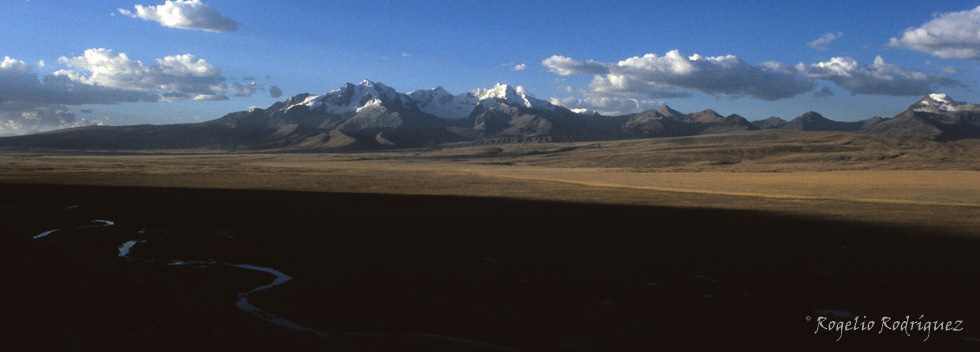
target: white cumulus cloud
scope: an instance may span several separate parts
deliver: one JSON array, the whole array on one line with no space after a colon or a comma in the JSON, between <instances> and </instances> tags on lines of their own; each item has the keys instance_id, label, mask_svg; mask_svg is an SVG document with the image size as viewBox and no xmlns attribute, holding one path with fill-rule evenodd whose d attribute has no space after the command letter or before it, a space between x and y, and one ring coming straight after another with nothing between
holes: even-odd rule
<instances>
[{"instance_id":1,"label":"white cumulus cloud","mask_svg":"<svg viewBox=\"0 0 980 352\"><path fill-rule=\"evenodd\" d=\"M155 64L147 65L131 59L124 53L117 53L108 49L88 49L79 57L61 57L58 62L68 67L40 78L35 69L23 61L5 56L0 65L0 134L14 134L29 133L64 127L73 127L92 124L84 119L78 119L66 106L90 104L113 104L125 102L154 102L192 99L200 101L227 100L225 79L220 69L190 54L169 56L156 60ZM262 88L251 84L235 90L235 94Z\"/></svg>"},{"instance_id":2,"label":"white cumulus cloud","mask_svg":"<svg viewBox=\"0 0 980 352\"><path fill-rule=\"evenodd\" d=\"M228 97L224 95L206 94L200 94L202 95L197 95L193 97L194 102L195 101L217 101L228 100Z\"/></svg>"},{"instance_id":3,"label":"white cumulus cloud","mask_svg":"<svg viewBox=\"0 0 980 352\"><path fill-rule=\"evenodd\" d=\"M796 67L802 74L814 79L821 79L830 81L854 94L904 96L915 96L928 94L934 91L933 86L956 87L964 87L962 83L948 77L909 70L893 65L885 63L879 55L871 65L860 64L855 59L847 57L836 57L824 62L807 65L801 63Z\"/></svg>"},{"instance_id":4,"label":"white cumulus cloud","mask_svg":"<svg viewBox=\"0 0 980 352\"><path fill-rule=\"evenodd\" d=\"M523 71L527 69L527 65L522 63L523 64L518 64L513 67L512 70L515 71Z\"/></svg>"},{"instance_id":5,"label":"white cumulus cloud","mask_svg":"<svg viewBox=\"0 0 980 352\"><path fill-rule=\"evenodd\" d=\"M5 56L4 59L0 64L0 69L4 72L31 72L34 70L23 61L14 59L8 56Z\"/></svg>"},{"instance_id":6,"label":"white cumulus cloud","mask_svg":"<svg viewBox=\"0 0 980 352\"><path fill-rule=\"evenodd\" d=\"M791 66L776 62L764 62L754 65L746 63L734 55L707 57L699 55L683 56L676 49L663 55L649 54L630 58L614 63L575 60L564 56L553 56L541 62L554 73L563 76L578 74L594 75L588 89L581 92L587 98L652 99L664 99L690 96L695 90L717 97L749 97L772 101L811 92L818 96L828 95L826 89L814 93L815 80L827 80L854 94L908 96L924 95L933 91L935 87L966 87L963 83L946 76L921 72L886 63L879 55L870 66L848 57L836 57L824 62Z\"/></svg>"},{"instance_id":7,"label":"white cumulus cloud","mask_svg":"<svg viewBox=\"0 0 980 352\"><path fill-rule=\"evenodd\" d=\"M699 55L683 56L676 49L662 56L651 54L629 58L615 63L604 63L590 60L584 62L557 55L544 60L542 64L558 75L587 74L596 75L591 84L592 93L598 96L614 96L653 99L687 96L691 93L676 90L700 91L711 95L735 97L748 96L766 100L774 100L787 98L810 91L814 87L812 82L796 73L788 66L775 63L753 65L746 63L734 55L707 57Z\"/></svg>"},{"instance_id":8,"label":"white cumulus cloud","mask_svg":"<svg viewBox=\"0 0 980 352\"><path fill-rule=\"evenodd\" d=\"M197 96L211 96L224 97L227 86L223 83L226 79L221 73L220 69L191 54L169 56L156 60L157 65L145 65L141 62L129 59L125 53L117 53L108 49L87 49L81 57L61 57L58 61L74 69L57 71L52 76L65 78L70 81L94 87L102 87L134 92L146 92L154 95L159 92L176 93L169 96L194 96L196 100L215 100L198 98Z\"/></svg>"},{"instance_id":9,"label":"white cumulus cloud","mask_svg":"<svg viewBox=\"0 0 980 352\"><path fill-rule=\"evenodd\" d=\"M156 96L146 92L125 90L110 87L90 85L81 81L84 76L78 72L70 71L59 71L59 73L46 76L42 80L38 80L38 75L30 66L19 60L6 57L0 64L0 103L15 102L23 104L46 105L108 104L120 102L155 101L160 99Z\"/></svg>"},{"instance_id":10,"label":"white cumulus cloud","mask_svg":"<svg viewBox=\"0 0 980 352\"><path fill-rule=\"evenodd\" d=\"M119 13L135 18L155 21L166 27L201 30L213 32L229 32L237 30L240 25L237 21L223 15L216 9L198 0L167 0L164 4L153 6L135 5L135 11L118 9Z\"/></svg>"},{"instance_id":11,"label":"white cumulus cloud","mask_svg":"<svg viewBox=\"0 0 980 352\"><path fill-rule=\"evenodd\" d=\"M576 74L592 74L597 75L610 73L605 64L591 60L584 62L578 61L568 57L555 55L542 61L543 65L549 68L550 71L559 75L566 76Z\"/></svg>"},{"instance_id":12,"label":"white cumulus cloud","mask_svg":"<svg viewBox=\"0 0 980 352\"><path fill-rule=\"evenodd\" d=\"M826 33L819 38L808 43L807 45L816 50L825 51L829 50L829 44L843 36L844 33L838 32L836 33Z\"/></svg>"},{"instance_id":13,"label":"white cumulus cloud","mask_svg":"<svg viewBox=\"0 0 980 352\"><path fill-rule=\"evenodd\" d=\"M549 102L555 105L563 106L575 112L584 113L596 112L600 114L610 116L630 114L659 108L665 104L659 101L634 99L603 97L589 97L582 99L572 97L570 98L550 98Z\"/></svg>"},{"instance_id":14,"label":"white cumulus cloud","mask_svg":"<svg viewBox=\"0 0 980 352\"><path fill-rule=\"evenodd\" d=\"M950 58L980 60L980 6L971 10L950 13L940 14L930 21L916 28L909 28L902 33L900 38L890 38L889 46L920 51L942 58Z\"/></svg>"},{"instance_id":15,"label":"white cumulus cloud","mask_svg":"<svg viewBox=\"0 0 980 352\"><path fill-rule=\"evenodd\" d=\"M78 118L75 114L70 112L66 106L55 105L45 106L38 106L12 101L0 102L0 136L22 135L63 128L78 127L101 124Z\"/></svg>"}]
</instances>

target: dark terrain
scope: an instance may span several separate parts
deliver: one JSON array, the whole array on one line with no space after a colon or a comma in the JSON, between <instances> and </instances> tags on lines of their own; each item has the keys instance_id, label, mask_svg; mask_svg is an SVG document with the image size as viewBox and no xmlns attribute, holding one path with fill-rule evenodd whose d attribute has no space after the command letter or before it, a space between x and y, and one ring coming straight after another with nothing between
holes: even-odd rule
<instances>
[{"instance_id":1,"label":"dark terrain","mask_svg":"<svg viewBox=\"0 0 980 352\"><path fill-rule=\"evenodd\" d=\"M55 151L121 152L170 150L191 151L368 151L441 147L446 145L602 141L746 133L761 130L791 130L809 132L842 132L919 138L938 141L952 141L980 138L980 105L955 101L942 94L927 95L892 118L875 117L860 121L846 122L833 120L811 111L789 121L775 117L753 122L737 114L723 116L710 109L689 113L681 113L667 106L635 114L615 116L580 113L535 98L504 84L496 86L497 95L480 96L466 117L437 116L423 111L423 107L441 99L420 99L401 93L380 83L365 81L357 85L349 83L338 89L320 96L301 94L263 109L259 108L229 113L218 119L197 123L167 125L91 126L0 138L0 151L14 152ZM464 93L469 99L477 99L474 93Z\"/></svg>"},{"instance_id":2,"label":"dark terrain","mask_svg":"<svg viewBox=\"0 0 980 352\"><path fill-rule=\"evenodd\" d=\"M974 276L980 270L979 241L913 228L813 219L748 211L552 202L491 198L192 189L0 184L0 316L5 317L0 336L7 350L425 350L488 350L474 341L524 350L899 350L980 349L980 320ZM272 267L292 276L295 280L251 296L253 305L332 336L324 337L284 328L239 310L234 303L238 294L273 281L270 274L224 266L171 266L132 258L211 261ZM926 332L878 331L882 315L904 320L907 314L914 320L964 320L961 332L934 331L926 342ZM820 309L847 311L877 323L872 331L834 332L815 332ZM119 245L129 240L146 240L132 248L131 258L117 257ZM96 219L116 221L114 226L82 228ZM62 229L40 239L31 238L51 229ZM387 333L383 336L358 336L351 333Z\"/></svg>"}]
</instances>

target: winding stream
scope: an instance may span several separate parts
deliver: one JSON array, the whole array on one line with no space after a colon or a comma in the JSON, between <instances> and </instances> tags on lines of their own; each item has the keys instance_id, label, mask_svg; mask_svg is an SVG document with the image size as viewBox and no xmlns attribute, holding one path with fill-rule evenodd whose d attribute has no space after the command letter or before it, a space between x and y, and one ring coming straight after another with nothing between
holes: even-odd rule
<instances>
[{"instance_id":1,"label":"winding stream","mask_svg":"<svg viewBox=\"0 0 980 352\"><path fill-rule=\"evenodd\" d=\"M94 228L110 226L116 225L114 221L106 220L92 220L93 223L99 223L96 225L89 225L76 227L75 229ZM45 231L33 237L33 239L39 239L47 236L57 231L59 231L62 229L54 229L52 230ZM73 207L69 207L70 210ZM78 206L73 206L74 207Z\"/></svg>"},{"instance_id":2,"label":"winding stream","mask_svg":"<svg viewBox=\"0 0 980 352\"><path fill-rule=\"evenodd\" d=\"M284 284L292 280L291 276L273 268L246 264L237 264L184 260L165 260L130 256L131 250L138 244L148 242L144 240L130 240L121 244L118 248L118 257L133 260L137 260L149 263L166 263L166 265L190 265L211 266L218 265L263 272L273 275L274 279L269 283L238 294L238 299L234 304L240 309L254 316L280 326L298 331L309 332L321 337L329 337L330 334L296 323L278 315L260 308L250 303L248 299L250 295L265 290ZM426 338L463 344L492 350L509 351L521 351L516 349L486 342L423 332L399 333L379 333L345 332L340 335L352 336L373 337L408 336ZM76 227L76 229L106 227L115 225L115 222L108 220L91 220L97 224ZM40 239L62 229L53 229L40 233L32 238ZM145 233L142 229L139 233Z\"/></svg>"},{"instance_id":3,"label":"winding stream","mask_svg":"<svg viewBox=\"0 0 980 352\"><path fill-rule=\"evenodd\" d=\"M93 223L99 223L95 225L90 225L77 227L77 229L90 228L94 228L111 226L115 225L115 221L105 220L92 220Z\"/></svg>"},{"instance_id":4,"label":"winding stream","mask_svg":"<svg viewBox=\"0 0 980 352\"><path fill-rule=\"evenodd\" d=\"M330 334L296 323L278 315L255 306L248 301L249 295L281 285L292 280L291 276L273 268L246 264L235 264L197 261L165 260L168 265L221 265L268 273L274 276L273 281L268 284L257 287L247 292L239 293L238 298L235 304L238 308L259 318L280 326L294 330L313 333L321 337L329 337ZM422 332L402 333L397 334L383 333L345 332L341 335L369 337L410 336L426 338L452 342L493 350L506 351L520 351L520 350L487 342ZM119 248L119 257L147 262L160 262L154 259L133 257L129 255L131 249L137 244L147 242L144 240L133 240L123 243Z\"/></svg>"},{"instance_id":5,"label":"winding stream","mask_svg":"<svg viewBox=\"0 0 980 352\"><path fill-rule=\"evenodd\" d=\"M40 234L33 237L35 239L43 238L44 237L50 235L50 234L60 230L61 229L52 229L54 230L50 230L40 233Z\"/></svg>"},{"instance_id":6,"label":"winding stream","mask_svg":"<svg viewBox=\"0 0 980 352\"><path fill-rule=\"evenodd\" d=\"M292 277L273 268L257 266L248 264L235 264L195 261L173 260L163 260L169 265L220 265L265 272L276 276L271 283L257 287L247 292L239 293L236 306L246 312L277 325L295 330L307 332L311 332L319 336L325 337L329 336L329 334L298 324L275 314L261 309L248 302L248 298L250 294L258 292L281 285L291 280ZM122 244L118 249L118 256L123 258L139 260L146 262L159 262L160 260L145 258L133 257L129 255L132 248L137 244L147 242L144 240L131 240Z\"/></svg>"},{"instance_id":7,"label":"winding stream","mask_svg":"<svg viewBox=\"0 0 980 352\"><path fill-rule=\"evenodd\" d=\"M256 266L247 264L223 264L229 266L252 270L260 271L269 273L275 276L275 279L269 284L255 288L247 292L239 294L239 298L236 304L237 307L260 318L281 326L295 330L311 332L322 337L327 337L329 334L298 324L275 314L263 310L255 306L248 302L248 295L280 285L292 280L292 277L273 268Z\"/></svg>"},{"instance_id":8,"label":"winding stream","mask_svg":"<svg viewBox=\"0 0 980 352\"><path fill-rule=\"evenodd\" d=\"M143 242L145 241L139 240L133 240L124 243L119 247L118 252L119 250L118 256L121 257L127 257L131 248L137 244L138 243Z\"/></svg>"}]
</instances>

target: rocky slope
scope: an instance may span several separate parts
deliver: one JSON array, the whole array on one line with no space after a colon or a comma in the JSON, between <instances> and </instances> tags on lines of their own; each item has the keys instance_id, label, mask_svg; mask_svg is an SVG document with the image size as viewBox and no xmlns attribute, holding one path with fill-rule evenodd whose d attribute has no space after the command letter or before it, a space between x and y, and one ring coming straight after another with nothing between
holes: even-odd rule
<instances>
[{"instance_id":1,"label":"rocky slope","mask_svg":"<svg viewBox=\"0 0 980 352\"><path fill-rule=\"evenodd\" d=\"M945 94L930 94L912 105L906 110L893 118L882 121L864 129L864 133L891 135L905 135L916 136L939 140L954 140L968 138L980 138L980 105L968 103L956 102Z\"/></svg>"},{"instance_id":2,"label":"rocky slope","mask_svg":"<svg viewBox=\"0 0 980 352\"><path fill-rule=\"evenodd\" d=\"M854 122L844 122L828 119L815 112L809 112L787 122L777 117L751 122L736 114L723 116L712 110L684 114L664 105L659 109L626 116L604 116L596 114L581 114L536 98L521 87L498 84L493 87L454 95L439 87L402 94L383 84L366 80L358 84L348 83L339 88L320 95L300 94L268 107L230 113L218 119L197 124L88 127L55 131L32 135L0 138L0 147L81 150L219 149L226 150L353 150L424 147L450 143L496 143L603 140L668 137L731 133L764 129L784 129L806 131L831 131L914 136L940 140L980 138L980 105L956 102L943 94L930 94L892 119L875 118Z\"/></svg>"}]
</instances>

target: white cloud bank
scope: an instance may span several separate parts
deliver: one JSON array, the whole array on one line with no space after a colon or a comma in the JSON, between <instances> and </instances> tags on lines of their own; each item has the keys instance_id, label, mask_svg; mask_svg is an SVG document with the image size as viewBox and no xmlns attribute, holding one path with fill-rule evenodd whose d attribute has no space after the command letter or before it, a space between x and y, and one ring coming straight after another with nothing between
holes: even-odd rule
<instances>
[{"instance_id":1,"label":"white cloud bank","mask_svg":"<svg viewBox=\"0 0 980 352\"><path fill-rule=\"evenodd\" d=\"M751 65L732 55L712 57L707 57L696 54L687 57L674 50L662 56L651 54L629 58L615 63L604 63L590 60L584 62L557 55L544 60L542 64L558 75L587 74L596 75L590 86L594 95L607 97L616 96L635 99L656 99L689 96L684 90L695 90L719 97L725 96L734 97L748 96L766 100L776 100L790 97L813 90L813 82L795 73L791 67L774 63Z\"/></svg>"},{"instance_id":2,"label":"white cloud bank","mask_svg":"<svg viewBox=\"0 0 980 352\"><path fill-rule=\"evenodd\" d=\"M135 5L135 12L123 9L118 9L119 13L135 18L155 21L166 27L175 28L200 30L214 32L229 32L237 30L240 26L238 22L228 17L221 15L218 10L198 0L167 0L164 4L153 6Z\"/></svg>"},{"instance_id":3,"label":"white cloud bank","mask_svg":"<svg viewBox=\"0 0 980 352\"><path fill-rule=\"evenodd\" d=\"M948 77L908 70L885 63L881 56L877 56L871 66L861 64L852 58L840 57L833 58L828 61L809 65L799 64L795 67L800 72L810 78L828 80L854 94L901 96L912 96L925 95L933 92L933 86L957 87L965 87L962 83Z\"/></svg>"},{"instance_id":4,"label":"white cloud bank","mask_svg":"<svg viewBox=\"0 0 980 352\"><path fill-rule=\"evenodd\" d=\"M37 132L63 126L68 127L83 126L89 123L83 119L79 119L62 104L57 103L64 96L59 96L58 89L50 87L38 80L33 68L22 61L5 56L0 65L0 136L22 134Z\"/></svg>"},{"instance_id":5,"label":"white cloud bank","mask_svg":"<svg viewBox=\"0 0 980 352\"><path fill-rule=\"evenodd\" d=\"M948 58L980 60L980 6L971 10L936 15L935 18L919 27L906 29L899 38L890 38L889 46L920 51L942 58Z\"/></svg>"},{"instance_id":6,"label":"white cloud bank","mask_svg":"<svg viewBox=\"0 0 980 352\"><path fill-rule=\"evenodd\" d=\"M19 134L88 124L84 119L78 119L68 110L67 105L100 104L113 104L127 102L153 102L191 99L200 101L227 100L225 79L220 69L190 54L168 56L157 60L155 65L147 65L131 59L124 53L117 53L108 49L88 49L79 57L61 57L58 61L68 67L39 79L34 69L23 61L6 57L0 63L0 134Z\"/></svg>"},{"instance_id":7,"label":"white cloud bank","mask_svg":"<svg viewBox=\"0 0 980 352\"><path fill-rule=\"evenodd\" d=\"M827 90L814 92L815 80L825 80L833 83L853 94L907 96L925 95L933 91L933 87L965 87L962 83L949 77L915 71L888 64L879 56L871 65L864 65L849 57L836 57L824 62L791 66L775 62L765 62L755 65L749 64L733 55L709 57L699 55L683 56L675 49L662 56L651 54L629 58L615 63L576 60L568 57L555 55L542 61L543 65L556 75L565 76L579 74L594 75L588 90L583 92L587 99L571 100L556 99L564 106L577 108L592 104L598 112L604 107L610 107L607 111L626 111L610 108L614 106L627 107L633 100L643 101L691 96L696 91L719 97L749 97L770 101L789 98L805 93L826 94ZM616 103L603 99L620 99Z\"/></svg>"},{"instance_id":8,"label":"white cloud bank","mask_svg":"<svg viewBox=\"0 0 980 352\"><path fill-rule=\"evenodd\" d=\"M602 97L590 97L582 99L572 97L570 98L550 98L549 102L555 105L563 106L573 111L580 113L589 113L596 112L603 115L611 116L622 115L660 108L665 103L658 101L633 99Z\"/></svg>"},{"instance_id":9,"label":"white cloud bank","mask_svg":"<svg viewBox=\"0 0 980 352\"><path fill-rule=\"evenodd\" d=\"M605 66L609 65L603 63L591 60L584 62L579 61L563 56L555 55L542 61L543 65L549 68L550 71L559 75L566 76L576 74L591 74L595 75L608 74L610 70Z\"/></svg>"},{"instance_id":10,"label":"white cloud bank","mask_svg":"<svg viewBox=\"0 0 980 352\"><path fill-rule=\"evenodd\" d=\"M225 94L227 87L224 83L225 79L220 69L191 54L169 56L156 60L157 65L145 65L139 61L132 60L124 53L117 53L108 49L87 49L81 57L61 57L59 61L75 70L59 70L50 76L82 87L105 88L134 93L143 93L150 96L142 100L154 101L160 92L164 92L164 98L193 98L197 100L227 100Z\"/></svg>"},{"instance_id":11,"label":"white cloud bank","mask_svg":"<svg viewBox=\"0 0 980 352\"><path fill-rule=\"evenodd\" d=\"M94 122L81 118L68 111L66 106L35 106L12 102L0 102L0 136L18 135L41 132L53 129L62 128L79 127L103 124L100 122Z\"/></svg>"},{"instance_id":12,"label":"white cloud bank","mask_svg":"<svg viewBox=\"0 0 980 352\"><path fill-rule=\"evenodd\" d=\"M817 39L808 43L807 45L816 50L825 51L829 50L829 44L843 36L843 33L840 32L836 33L825 33L824 35Z\"/></svg>"}]
</instances>

